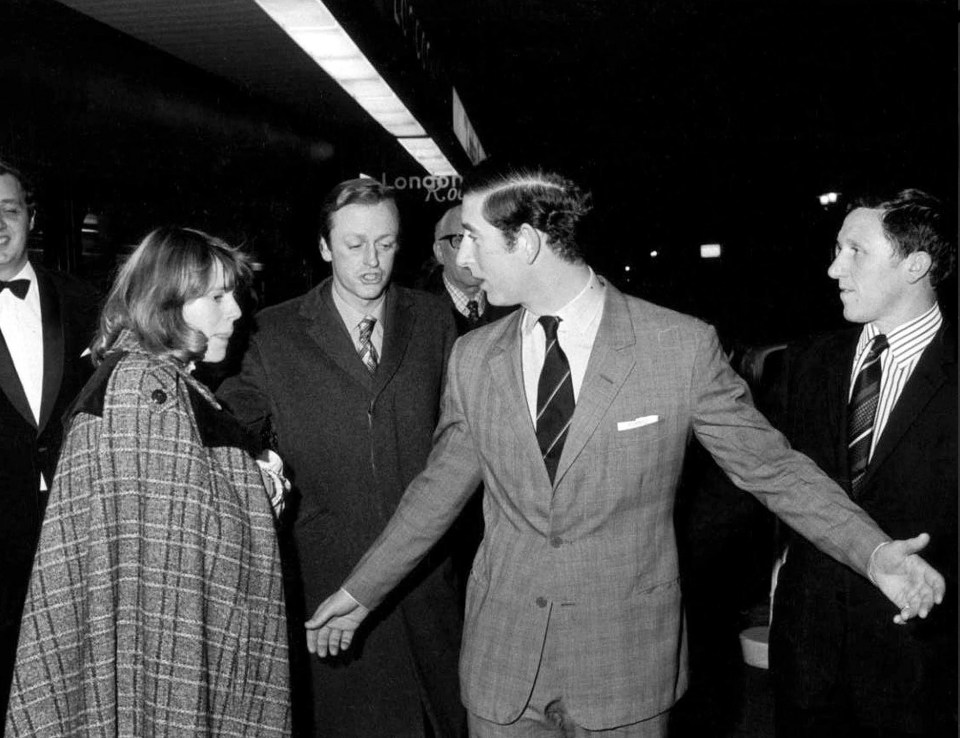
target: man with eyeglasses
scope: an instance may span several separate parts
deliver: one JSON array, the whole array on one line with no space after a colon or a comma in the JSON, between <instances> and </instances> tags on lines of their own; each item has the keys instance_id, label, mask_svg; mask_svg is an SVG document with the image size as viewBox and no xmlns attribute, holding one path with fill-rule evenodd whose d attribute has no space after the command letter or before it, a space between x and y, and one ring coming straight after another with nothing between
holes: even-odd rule
<instances>
[{"instance_id":1,"label":"man with eyeglasses","mask_svg":"<svg viewBox=\"0 0 960 738\"><path fill-rule=\"evenodd\" d=\"M508 315L514 308L510 306L495 306L487 302L485 293L480 286L480 281L465 267L459 266L456 262L458 250L463 237L461 218L462 206L458 204L445 212L435 226L434 255L440 266L427 278L423 288L448 300L451 307L459 335Z\"/></svg>"}]
</instances>

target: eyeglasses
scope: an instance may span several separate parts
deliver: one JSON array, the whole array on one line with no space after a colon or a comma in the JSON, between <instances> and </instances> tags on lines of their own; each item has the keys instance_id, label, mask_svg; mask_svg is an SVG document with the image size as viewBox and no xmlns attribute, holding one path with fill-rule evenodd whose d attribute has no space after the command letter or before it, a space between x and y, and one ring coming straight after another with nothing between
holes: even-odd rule
<instances>
[{"instance_id":1,"label":"eyeglasses","mask_svg":"<svg viewBox=\"0 0 960 738\"><path fill-rule=\"evenodd\" d=\"M458 233L456 234L450 234L439 237L438 241L448 241L451 248L455 250L459 249L459 248L464 237L464 233Z\"/></svg>"}]
</instances>

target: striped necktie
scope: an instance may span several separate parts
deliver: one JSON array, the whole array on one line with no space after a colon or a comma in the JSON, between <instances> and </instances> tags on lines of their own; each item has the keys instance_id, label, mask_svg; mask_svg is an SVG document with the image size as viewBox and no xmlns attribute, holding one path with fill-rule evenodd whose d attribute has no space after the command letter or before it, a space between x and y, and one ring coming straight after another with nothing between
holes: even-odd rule
<instances>
[{"instance_id":1,"label":"striped necktie","mask_svg":"<svg viewBox=\"0 0 960 738\"><path fill-rule=\"evenodd\" d=\"M370 373L374 373L378 365L379 359L376 349L372 342L372 332L377 319L370 316L365 316L358 325L359 331L359 340L358 353L362 361Z\"/></svg>"},{"instance_id":2,"label":"striped necktie","mask_svg":"<svg viewBox=\"0 0 960 738\"><path fill-rule=\"evenodd\" d=\"M867 356L855 380L848 410L848 463L853 494L854 498L859 494L869 461L876 413L879 399L881 382L881 354L889 347L886 337L881 334L875 337Z\"/></svg>"},{"instance_id":3,"label":"striped necktie","mask_svg":"<svg viewBox=\"0 0 960 738\"><path fill-rule=\"evenodd\" d=\"M544 362L538 384L536 431L538 442L552 484L574 410L575 402L570 367L567 359L557 339L557 330L560 318L553 316L541 316L538 321L543 328L546 338Z\"/></svg>"}]
</instances>

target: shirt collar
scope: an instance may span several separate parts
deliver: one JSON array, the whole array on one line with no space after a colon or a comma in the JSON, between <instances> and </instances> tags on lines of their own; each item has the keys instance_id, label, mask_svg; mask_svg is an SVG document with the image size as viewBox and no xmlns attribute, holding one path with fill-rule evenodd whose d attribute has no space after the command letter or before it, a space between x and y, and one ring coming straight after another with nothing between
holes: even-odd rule
<instances>
[{"instance_id":1,"label":"shirt collar","mask_svg":"<svg viewBox=\"0 0 960 738\"><path fill-rule=\"evenodd\" d=\"M925 349L941 326L943 321L942 314L938 304L934 303L930 309L921 315L896 327L896 328L885 334L889 345L889 350L896 361L903 361L908 360ZM856 352L858 357L880 332L873 322L865 325L858 342Z\"/></svg>"},{"instance_id":2,"label":"shirt collar","mask_svg":"<svg viewBox=\"0 0 960 738\"><path fill-rule=\"evenodd\" d=\"M383 317L385 310L385 304L386 290L377 301L362 312L341 297L335 280L332 285L332 295L334 304L351 335L355 333L359 324L367 315L376 319L378 325L382 326Z\"/></svg>"},{"instance_id":3,"label":"shirt collar","mask_svg":"<svg viewBox=\"0 0 960 738\"><path fill-rule=\"evenodd\" d=\"M476 300L480 316L485 312L486 302L485 294L483 290L478 290L474 296L469 296L458 287L443 273L442 277L445 286L459 312L466 315L468 311L467 305L470 300Z\"/></svg>"},{"instance_id":4,"label":"shirt collar","mask_svg":"<svg viewBox=\"0 0 960 738\"><path fill-rule=\"evenodd\" d=\"M583 289L571 300L555 313L561 320L561 326L564 331L577 334L584 333L594 321L603 307L605 295L605 285L589 267L589 278ZM537 323L539 316L525 309L521 325L524 334L529 334Z\"/></svg>"}]
</instances>

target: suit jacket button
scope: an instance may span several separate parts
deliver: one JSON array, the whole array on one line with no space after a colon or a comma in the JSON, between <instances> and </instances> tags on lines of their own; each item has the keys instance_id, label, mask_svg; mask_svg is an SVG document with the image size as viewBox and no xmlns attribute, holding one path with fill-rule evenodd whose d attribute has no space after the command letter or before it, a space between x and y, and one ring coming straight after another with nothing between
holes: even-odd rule
<instances>
[{"instance_id":1,"label":"suit jacket button","mask_svg":"<svg viewBox=\"0 0 960 738\"><path fill-rule=\"evenodd\" d=\"M541 608L542 608L546 607L547 603L547 599L541 596L536 599L536 605Z\"/></svg>"},{"instance_id":2,"label":"suit jacket button","mask_svg":"<svg viewBox=\"0 0 960 738\"><path fill-rule=\"evenodd\" d=\"M563 543L562 539L558 536L553 536L550 541L550 545L554 548L560 548Z\"/></svg>"},{"instance_id":3,"label":"suit jacket button","mask_svg":"<svg viewBox=\"0 0 960 738\"><path fill-rule=\"evenodd\" d=\"M151 393L151 398L156 405L161 405L167 401L167 394L161 389L156 389Z\"/></svg>"}]
</instances>

